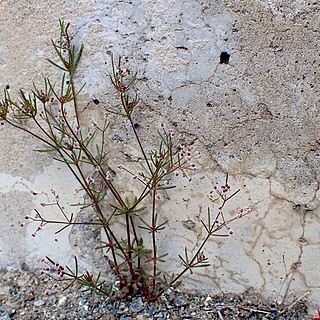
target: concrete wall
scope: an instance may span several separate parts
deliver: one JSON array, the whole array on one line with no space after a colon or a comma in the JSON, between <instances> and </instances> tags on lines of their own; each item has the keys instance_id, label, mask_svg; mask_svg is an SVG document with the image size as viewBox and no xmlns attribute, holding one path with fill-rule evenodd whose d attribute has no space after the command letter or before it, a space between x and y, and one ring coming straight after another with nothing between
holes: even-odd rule
<instances>
[{"instance_id":1,"label":"concrete wall","mask_svg":"<svg viewBox=\"0 0 320 320\"><path fill-rule=\"evenodd\" d=\"M77 29L76 40L84 44L85 50L77 80L88 83L79 99L84 110L83 121L102 118L103 108L114 95L107 75L111 71L109 52L126 57L130 68L138 71L138 85L141 102L141 107L135 117L146 145L154 143L153 128L163 122L184 134L202 154L192 183L177 179L178 189L170 194L171 202L162 201L163 212L170 220L172 229L161 234L161 249L170 248L170 269L174 270L179 264L175 257L187 245L192 247L201 237L200 218L204 217L207 206L218 206L214 199L210 199L209 193L216 182L223 182L225 172L229 174L232 187L242 189L241 194L230 203L230 217L241 207L252 207L253 213L248 217L233 224L234 235L226 239L210 241L206 252L211 258L212 267L185 282L188 287L220 292L239 292L251 287L266 295L287 303L310 290L309 301L312 308L320 307L320 272L318 266L320 255L320 219L319 166L320 154L319 85L320 59L319 55L320 3L315 0L241 0L207 0L203 1L181 0L146 0L118 1L70 0L64 1L0 0L0 90L9 85L13 94L21 87L26 89L52 71L45 59L52 56L49 39L57 37L58 18L63 18ZM39 267L39 258L49 254L60 261L71 262L74 252L90 265L98 263L97 255L81 249L81 238L78 230L55 237L53 228L47 228L34 238L30 236L35 227L19 228L24 216L36 208L49 215L58 215L50 207L41 208L40 203L50 200L52 187L58 192L66 206L81 199L81 195L74 192L78 184L61 164L53 162L48 155L41 155L33 152L39 145L38 141L5 125L0 127L0 265ZM123 162L123 150L128 154L127 165L133 165L138 151L136 144L130 145L133 133L122 125L114 125L110 134L113 153L111 164ZM220 56L223 51L230 55L229 64L220 64ZM118 173L118 178L125 191L127 178ZM188 219L196 223L194 228L188 229ZM92 99L99 99L100 105L96 106Z\"/></svg>"}]
</instances>

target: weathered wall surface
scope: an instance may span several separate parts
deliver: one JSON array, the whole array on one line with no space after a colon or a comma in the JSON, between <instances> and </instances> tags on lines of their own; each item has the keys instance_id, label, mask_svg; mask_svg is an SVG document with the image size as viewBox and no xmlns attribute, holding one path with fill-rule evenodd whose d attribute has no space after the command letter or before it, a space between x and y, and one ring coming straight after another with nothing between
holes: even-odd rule
<instances>
[{"instance_id":1,"label":"weathered wall surface","mask_svg":"<svg viewBox=\"0 0 320 320\"><path fill-rule=\"evenodd\" d=\"M261 1L257 0L229 1L153 0L116 1L70 0L66 1L2 0L0 4L0 92L9 84L13 94L21 87L26 89L52 71L45 59L52 56L50 38L57 36L58 19L63 18L74 26L77 31L76 40L86 45L78 80L87 84L79 100L89 113L82 120L99 119L113 94L107 75L110 71L110 51L127 58L130 68L138 71L138 83L141 105L135 119L140 126L140 132L146 144L153 144L152 128L163 122L185 135L203 155L198 164L200 170L194 175L192 183L178 180L178 189L170 195L171 203L163 201L162 210L171 221L172 231L168 229L163 234L162 248L170 247L171 266L174 271L179 264L175 257L187 243L191 248L201 235L199 212L205 214L207 206L218 206L209 196L213 184L224 179L224 173L229 173L232 187L242 189L241 194L230 205L231 215L244 206L253 208L250 216L233 224L235 235L226 239L210 242L207 251L213 264L195 280L189 278L185 285L217 292L226 291L243 291L251 286L267 296L288 302L308 291L310 304L315 309L320 303L320 272L317 267L320 256L320 207L319 176L320 150L319 85L320 59L319 55L320 3L315 0ZM77 184L62 165L52 162L50 157L37 154L31 151L39 146L37 141L4 125L0 127L0 265L39 267L38 259L49 253L61 261L70 262L75 252L95 263L94 255L80 250L77 230L69 237L68 232L57 238L51 229L39 233L36 238L30 237L35 227L19 228L24 216L31 213L34 207L50 215L57 214L46 208L41 208L40 203L50 200L52 187L60 194L66 206L81 199L81 195L74 192ZM110 133L115 166L120 161L123 149L134 161L138 146L128 146L133 134L126 127L115 125ZM229 64L220 64L221 51L230 54ZM188 219L196 223L194 228L186 228ZM126 183L127 178L119 176L119 182ZM91 99L100 99L98 108ZM128 156L126 165L132 165Z\"/></svg>"}]
</instances>

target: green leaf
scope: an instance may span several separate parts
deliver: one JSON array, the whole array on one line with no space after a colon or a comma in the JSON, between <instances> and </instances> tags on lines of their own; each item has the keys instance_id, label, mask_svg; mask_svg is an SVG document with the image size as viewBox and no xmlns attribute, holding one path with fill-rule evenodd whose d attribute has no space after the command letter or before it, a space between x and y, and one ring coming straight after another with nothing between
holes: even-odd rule
<instances>
[{"instance_id":1,"label":"green leaf","mask_svg":"<svg viewBox=\"0 0 320 320\"><path fill-rule=\"evenodd\" d=\"M76 69L78 65L81 58L83 52L84 46L82 43L81 45L77 55L76 59L74 63L75 69Z\"/></svg>"},{"instance_id":2,"label":"green leaf","mask_svg":"<svg viewBox=\"0 0 320 320\"><path fill-rule=\"evenodd\" d=\"M46 259L53 265L55 265L55 263L52 259L47 256L46 255Z\"/></svg>"},{"instance_id":3,"label":"green leaf","mask_svg":"<svg viewBox=\"0 0 320 320\"><path fill-rule=\"evenodd\" d=\"M63 288L63 291L65 291L75 284L76 280L77 279L75 279L71 281L67 286Z\"/></svg>"},{"instance_id":4,"label":"green leaf","mask_svg":"<svg viewBox=\"0 0 320 320\"><path fill-rule=\"evenodd\" d=\"M78 261L76 256L74 258L75 260L75 264L76 270L75 273L77 277L78 275L78 270L79 272L78 267Z\"/></svg>"},{"instance_id":5,"label":"green leaf","mask_svg":"<svg viewBox=\"0 0 320 320\"><path fill-rule=\"evenodd\" d=\"M68 72L68 70L66 68L59 65L53 61L49 59L47 59L48 62L57 68L62 70L63 71Z\"/></svg>"},{"instance_id":6,"label":"green leaf","mask_svg":"<svg viewBox=\"0 0 320 320\"><path fill-rule=\"evenodd\" d=\"M200 263L202 264L198 264L192 267L193 268L203 268L208 267L211 265L208 263Z\"/></svg>"},{"instance_id":7,"label":"green leaf","mask_svg":"<svg viewBox=\"0 0 320 320\"><path fill-rule=\"evenodd\" d=\"M203 220L200 220L200 221L204 227L207 233L210 233L210 231L207 227L205 223L204 224Z\"/></svg>"},{"instance_id":8,"label":"green leaf","mask_svg":"<svg viewBox=\"0 0 320 320\"><path fill-rule=\"evenodd\" d=\"M54 152L58 150L54 149L33 149L33 151L39 152L42 153L40 152L44 153L49 152Z\"/></svg>"},{"instance_id":9,"label":"green leaf","mask_svg":"<svg viewBox=\"0 0 320 320\"><path fill-rule=\"evenodd\" d=\"M68 224L66 225L58 230L58 231L55 232L55 234L57 234L61 232L72 225Z\"/></svg>"}]
</instances>

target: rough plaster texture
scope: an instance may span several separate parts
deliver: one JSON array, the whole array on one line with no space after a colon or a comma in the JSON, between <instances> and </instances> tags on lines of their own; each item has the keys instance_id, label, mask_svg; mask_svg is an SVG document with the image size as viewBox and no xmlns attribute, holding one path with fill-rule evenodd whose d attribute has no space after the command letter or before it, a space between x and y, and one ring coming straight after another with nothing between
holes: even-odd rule
<instances>
[{"instance_id":1,"label":"rough plaster texture","mask_svg":"<svg viewBox=\"0 0 320 320\"><path fill-rule=\"evenodd\" d=\"M84 110L83 122L101 118L102 107L114 98L107 75L110 70L109 52L126 57L131 68L138 71L138 83L141 105L135 119L140 126L139 132L149 147L155 143L152 129L162 121L174 127L201 151L200 171L196 173L191 184L178 180L177 190L170 194L171 204L163 201L162 210L170 221L172 229L162 233L161 249L170 248L169 272L178 266L176 256L185 245L192 246L204 236L198 222L208 206L217 205L209 196L213 183L223 180L224 173L229 173L234 188L242 188L241 195L230 204L230 216L239 208L247 205L254 210L251 216L234 224L235 235L227 239L211 241L207 250L211 257L212 266L198 274L196 279L187 277L186 286L215 292L228 291L238 292L253 287L265 295L287 303L310 290L309 301L313 309L320 306L320 272L317 267L320 256L320 207L319 176L320 146L319 141L320 3L315 0L264 1L260 0L224 1L161 0L105 1L83 0L19 1L1 0L0 5L0 92L8 84L15 93L20 86L28 90L32 83L52 71L44 59L52 56L49 39L57 35L57 19L64 18L76 27L77 35L76 40L86 45L78 80L87 84L80 99ZM32 225L27 230L18 228L24 215L29 214L50 196L50 188L56 188L67 204L77 201L82 196L73 192L77 184L62 166L31 151L38 146L37 141L5 126L0 126L0 212L1 218L0 265L37 266L37 260L50 251L51 255L69 263L75 252L92 265L98 260L88 250L79 250L80 231L74 230L70 236L65 233L55 241L54 230L47 230L34 239L30 237ZM111 163L115 167L126 155L126 165L134 165L139 158L136 145L130 145L132 134L124 125L114 125L111 130L113 157ZM220 52L228 52L230 56L229 64L220 64ZM127 178L118 173L119 185L124 182L123 191L128 190ZM95 98L100 100L99 110L91 100Z\"/></svg>"}]
</instances>

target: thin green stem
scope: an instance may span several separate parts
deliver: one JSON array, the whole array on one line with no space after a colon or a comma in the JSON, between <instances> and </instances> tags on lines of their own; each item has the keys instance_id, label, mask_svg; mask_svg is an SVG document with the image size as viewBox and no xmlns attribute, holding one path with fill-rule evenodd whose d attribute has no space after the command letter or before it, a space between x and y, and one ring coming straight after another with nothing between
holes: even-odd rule
<instances>
[{"instance_id":1,"label":"thin green stem","mask_svg":"<svg viewBox=\"0 0 320 320\"><path fill-rule=\"evenodd\" d=\"M130 216L130 221L134 237L135 240L138 245L138 243L139 240L135 225L134 220L132 216ZM138 260L137 262L138 270L141 270L141 259L139 255L138 256Z\"/></svg>"},{"instance_id":2,"label":"thin green stem","mask_svg":"<svg viewBox=\"0 0 320 320\"><path fill-rule=\"evenodd\" d=\"M156 288L157 268L157 251L156 232L156 190L153 190L152 193L152 219L151 223L152 231L151 230L152 238L153 258L153 267L152 286L152 292L153 294Z\"/></svg>"},{"instance_id":3,"label":"thin green stem","mask_svg":"<svg viewBox=\"0 0 320 320\"><path fill-rule=\"evenodd\" d=\"M130 123L132 129L134 133L136 139L139 145L141 151L148 167L150 173L152 173L152 169L147 156L141 142L140 138L134 125L130 114L128 114L128 119Z\"/></svg>"},{"instance_id":4,"label":"thin green stem","mask_svg":"<svg viewBox=\"0 0 320 320\"><path fill-rule=\"evenodd\" d=\"M72 94L73 99L72 97L75 113L75 115L77 126L79 129L80 136L82 136L81 128L79 118L79 113L78 109L77 98L75 89L74 85L73 76L69 71L70 77L70 82Z\"/></svg>"},{"instance_id":5,"label":"thin green stem","mask_svg":"<svg viewBox=\"0 0 320 320\"><path fill-rule=\"evenodd\" d=\"M129 120L130 124L131 127L134 133L136 140L138 143L141 151L149 170L150 174L152 173L152 169L147 156L143 147L132 120L131 116L131 112L128 105L125 93L121 92L120 97L122 106L123 106L126 113L127 119Z\"/></svg>"},{"instance_id":6,"label":"thin green stem","mask_svg":"<svg viewBox=\"0 0 320 320\"><path fill-rule=\"evenodd\" d=\"M54 149L56 149L56 146L52 144L40 136L36 134L30 130L21 126L17 125L6 118L7 119L3 119L12 126L20 130L24 131L29 134L48 145Z\"/></svg>"},{"instance_id":7,"label":"thin green stem","mask_svg":"<svg viewBox=\"0 0 320 320\"><path fill-rule=\"evenodd\" d=\"M132 248L131 237L130 224L130 220L129 216L130 212L126 212L125 214L126 224L127 242L127 254L126 261L128 264L132 278L136 277L135 276L135 272L133 267L132 256Z\"/></svg>"}]
</instances>

